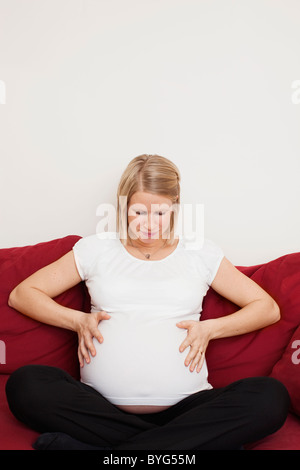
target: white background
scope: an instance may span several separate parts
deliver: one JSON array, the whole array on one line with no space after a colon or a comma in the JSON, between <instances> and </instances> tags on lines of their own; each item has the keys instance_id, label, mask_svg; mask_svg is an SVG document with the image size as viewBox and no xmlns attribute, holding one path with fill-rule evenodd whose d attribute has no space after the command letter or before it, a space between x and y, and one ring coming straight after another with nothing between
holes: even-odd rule
<instances>
[{"instance_id":1,"label":"white background","mask_svg":"<svg viewBox=\"0 0 300 470\"><path fill-rule=\"evenodd\" d=\"M300 2L296 0L48 0L0 0L0 78L5 84L5 104L0 104L0 247L22 246L74 234L84 236L94 233L100 218L96 216L97 207L104 202L116 205L116 192L121 174L131 159L143 153L155 153L173 160L181 171L181 203L203 203L205 210L205 235L220 245L229 259L237 265L259 264L291 252L299 251L300 233L299 203L300 199L300 103L292 87L300 77Z\"/></svg>"}]
</instances>

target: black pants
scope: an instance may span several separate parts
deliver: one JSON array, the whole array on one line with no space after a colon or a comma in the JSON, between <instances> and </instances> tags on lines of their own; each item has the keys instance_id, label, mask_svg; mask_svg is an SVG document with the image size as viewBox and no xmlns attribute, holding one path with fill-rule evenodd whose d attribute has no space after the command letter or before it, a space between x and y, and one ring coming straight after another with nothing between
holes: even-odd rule
<instances>
[{"instance_id":1,"label":"black pants","mask_svg":"<svg viewBox=\"0 0 300 470\"><path fill-rule=\"evenodd\" d=\"M258 440L278 430L283 424L287 416L290 400L286 389L278 380L266 377L256 377L239 380L223 388L198 392L189 396L164 411L148 414L134 414L123 411L112 404L94 389L74 379L61 369L47 366L29 365L16 370L8 380L6 390L9 406L12 412L18 419L39 432L63 432L82 442L97 446L108 446L116 450L155 450L238 449L244 444Z\"/></svg>"}]
</instances>

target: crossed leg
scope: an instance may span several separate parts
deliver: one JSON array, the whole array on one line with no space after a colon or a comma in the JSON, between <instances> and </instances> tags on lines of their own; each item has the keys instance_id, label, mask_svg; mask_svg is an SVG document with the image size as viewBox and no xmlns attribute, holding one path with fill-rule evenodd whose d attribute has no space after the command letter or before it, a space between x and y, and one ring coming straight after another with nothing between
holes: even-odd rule
<instances>
[{"instance_id":1,"label":"crossed leg","mask_svg":"<svg viewBox=\"0 0 300 470\"><path fill-rule=\"evenodd\" d=\"M6 390L9 406L13 414L21 421L41 433L56 432L64 433L83 443L99 447L107 446L115 450L162 449L166 450L211 449L237 449L247 442L253 442L274 432L282 426L288 413L289 397L285 387L277 380L266 377L255 377L240 380L222 388L199 392L191 395L162 412L141 415L125 412L111 403L94 389L74 379L63 370L48 366L31 365L22 367L13 373L7 383Z\"/></svg>"}]
</instances>

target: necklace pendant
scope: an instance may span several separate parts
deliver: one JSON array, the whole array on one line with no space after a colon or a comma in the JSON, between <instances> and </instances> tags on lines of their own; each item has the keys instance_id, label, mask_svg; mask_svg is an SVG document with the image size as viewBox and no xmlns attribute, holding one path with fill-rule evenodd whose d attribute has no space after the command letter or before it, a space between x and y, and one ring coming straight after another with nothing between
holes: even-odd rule
<instances>
[{"instance_id":1,"label":"necklace pendant","mask_svg":"<svg viewBox=\"0 0 300 470\"><path fill-rule=\"evenodd\" d=\"M148 260L150 258L150 254L145 254L145 256Z\"/></svg>"}]
</instances>

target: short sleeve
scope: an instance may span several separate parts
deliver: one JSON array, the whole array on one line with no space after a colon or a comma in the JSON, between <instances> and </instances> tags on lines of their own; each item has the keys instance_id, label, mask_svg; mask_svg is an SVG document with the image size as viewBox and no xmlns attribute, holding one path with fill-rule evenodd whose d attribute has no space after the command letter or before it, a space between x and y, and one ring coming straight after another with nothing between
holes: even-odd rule
<instances>
[{"instance_id":1,"label":"short sleeve","mask_svg":"<svg viewBox=\"0 0 300 470\"><path fill-rule=\"evenodd\" d=\"M83 238L82 238L73 246L73 250L75 262L78 272L83 282L89 278L89 274L92 266L94 264L96 251L95 250L97 241L94 236L88 236Z\"/></svg>"},{"instance_id":2,"label":"short sleeve","mask_svg":"<svg viewBox=\"0 0 300 470\"><path fill-rule=\"evenodd\" d=\"M206 267L207 273L207 281L208 285L211 285L217 273L224 255L223 250L217 245L213 241L205 239L201 251L201 256L202 260Z\"/></svg>"}]
</instances>

